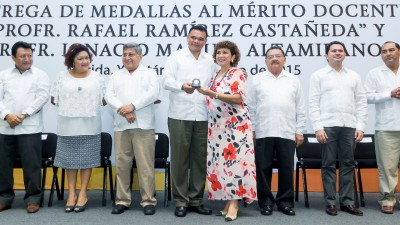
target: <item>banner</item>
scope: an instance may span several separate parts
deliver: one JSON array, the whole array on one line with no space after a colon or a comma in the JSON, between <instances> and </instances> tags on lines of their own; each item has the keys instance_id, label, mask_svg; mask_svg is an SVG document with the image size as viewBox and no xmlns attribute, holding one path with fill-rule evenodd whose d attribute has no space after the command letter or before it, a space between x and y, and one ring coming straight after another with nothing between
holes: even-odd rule
<instances>
[{"instance_id":1,"label":"banner","mask_svg":"<svg viewBox=\"0 0 400 225\"><path fill-rule=\"evenodd\" d=\"M0 70L14 65L11 59L11 46L17 41L23 40L34 45L34 65L46 71L52 80L60 71L65 70L63 54L72 43L82 43L87 45L95 57L90 69L100 72L108 81L110 75L122 67L122 44L129 42L140 43L144 51L143 65L154 69L161 79L163 75L166 59L172 52L187 46L186 37L192 24L205 24L209 35L205 51L212 53L214 44L222 40L230 40L238 44L242 57L238 67L245 67L251 75L265 70L264 58L266 49L274 45L282 46L287 58L285 69L300 77L304 91L307 97L309 77L316 70L326 65L325 52L325 44L335 40L345 42L347 49L347 56L343 64L359 73L363 79L369 70L382 64L380 56L380 45L387 40L399 41L399 28L400 4L394 0L370 1L313 1L263 1L259 0L249 1L218 1L204 0L199 2L180 0L161 1L149 0L126 1L121 0L109 1L102 0L92 1L73 0L65 1L52 1L4 0L0 5ZM168 133L167 124L168 92L162 90L160 97L162 103L157 106L156 131ZM47 103L44 110L46 132L56 132L56 108ZM113 118L109 107L103 109L103 130L113 134ZM374 111L371 105L367 133L374 132ZM308 122L308 132L313 132Z\"/></svg>"}]
</instances>

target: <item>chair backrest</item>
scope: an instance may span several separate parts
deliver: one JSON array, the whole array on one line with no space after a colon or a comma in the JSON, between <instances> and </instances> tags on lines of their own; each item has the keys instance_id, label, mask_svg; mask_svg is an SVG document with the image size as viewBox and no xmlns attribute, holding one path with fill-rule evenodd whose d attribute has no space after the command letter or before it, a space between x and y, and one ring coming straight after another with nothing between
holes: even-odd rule
<instances>
[{"instance_id":1,"label":"chair backrest","mask_svg":"<svg viewBox=\"0 0 400 225\"><path fill-rule=\"evenodd\" d=\"M112 153L112 137L109 133L103 132L101 134L101 157L110 157Z\"/></svg>"},{"instance_id":2,"label":"chair backrest","mask_svg":"<svg viewBox=\"0 0 400 225\"><path fill-rule=\"evenodd\" d=\"M355 149L354 158L355 160L364 159L376 159L375 149L375 145L374 134L365 134L363 140L357 144Z\"/></svg>"},{"instance_id":3,"label":"chair backrest","mask_svg":"<svg viewBox=\"0 0 400 225\"><path fill-rule=\"evenodd\" d=\"M169 157L169 139L167 135L163 133L156 133L156 139L155 154L155 158L161 158L165 159Z\"/></svg>"},{"instance_id":4,"label":"chair backrest","mask_svg":"<svg viewBox=\"0 0 400 225\"><path fill-rule=\"evenodd\" d=\"M42 139L42 158L54 158L56 153L57 143L57 135L54 133L42 133L41 137Z\"/></svg>"},{"instance_id":5,"label":"chair backrest","mask_svg":"<svg viewBox=\"0 0 400 225\"><path fill-rule=\"evenodd\" d=\"M303 144L296 148L296 154L299 160L304 159L302 158L313 159L321 159L321 145L317 140L315 136L315 134L304 134L304 140Z\"/></svg>"}]
</instances>

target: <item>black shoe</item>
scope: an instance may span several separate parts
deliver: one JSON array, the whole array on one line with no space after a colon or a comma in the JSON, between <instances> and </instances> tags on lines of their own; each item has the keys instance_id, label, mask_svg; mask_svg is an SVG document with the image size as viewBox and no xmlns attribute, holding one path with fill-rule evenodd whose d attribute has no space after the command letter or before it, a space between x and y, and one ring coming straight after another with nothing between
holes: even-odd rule
<instances>
[{"instance_id":1,"label":"black shoe","mask_svg":"<svg viewBox=\"0 0 400 225\"><path fill-rule=\"evenodd\" d=\"M196 212L200 214L206 215L210 215L212 214L212 210L204 207L205 206L202 205L198 206L188 206L187 209L189 211Z\"/></svg>"},{"instance_id":2,"label":"black shoe","mask_svg":"<svg viewBox=\"0 0 400 225\"><path fill-rule=\"evenodd\" d=\"M278 211L280 211L286 215L294 216L295 215L295 211L290 207L286 206L284 207L278 207Z\"/></svg>"},{"instance_id":3,"label":"black shoe","mask_svg":"<svg viewBox=\"0 0 400 225\"><path fill-rule=\"evenodd\" d=\"M124 211L128 209L128 207L120 204L117 204L117 206L116 204L112 210L112 214L120 214L124 212Z\"/></svg>"},{"instance_id":4,"label":"black shoe","mask_svg":"<svg viewBox=\"0 0 400 225\"><path fill-rule=\"evenodd\" d=\"M345 206L341 205L340 207L341 211L347 212L353 215L359 216L363 216L363 212L357 208L353 205L347 205Z\"/></svg>"},{"instance_id":5,"label":"black shoe","mask_svg":"<svg viewBox=\"0 0 400 225\"><path fill-rule=\"evenodd\" d=\"M151 215L155 214L155 206L153 205L146 205L143 209L144 215Z\"/></svg>"},{"instance_id":6,"label":"black shoe","mask_svg":"<svg viewBox=\"0 0 400 225\"><path fill-rule=\"evenodd\" d=\"M0 212L5 211L3 210L7 210L11 208L11 205L0 204Z\"/></svg>"},{"instance_id":7,"label":"black shoe","mask_svg":"<svg viewBox=\"0 0 400 225\"><path fill-rule=\"evenodd\" d=\"M185 217L186 215L186 211L187 211L186 207L180 206L178 208L178 205L175 209L175 216L180 217Z\"/></svg>"},{"instance_id":8,"label":"black shoe","mask_svg":"<svg viewBox=\"0 0 400 225\"><path fill-rule=\"evenodd\" d=\"M88 200L87 198L86 201L83 205L75 205L74 210L76 213L82 212L85 211Z\"/></svg>"},{"instance_id":9,"label":"black shoe","mask_svg":"<svg viewBox=\"0 0 400 225\"><path fill-rule=\"evenodd\" d=\"M268 206L264 206L260 211L262 215L272 215L273 213L273 207L270 205L266 205Z\"/></svg>"},{"instance_id":10,"label":"black shoe","mask_svg":"<svg viewBox=\"0 0 400 225\"><path fill-rule=\"evenodd\" d=\"M338 213L335 205L327 205L325 209L326 213L329 215L333 216L337 216Z\"/></svg>"}]
</instances>

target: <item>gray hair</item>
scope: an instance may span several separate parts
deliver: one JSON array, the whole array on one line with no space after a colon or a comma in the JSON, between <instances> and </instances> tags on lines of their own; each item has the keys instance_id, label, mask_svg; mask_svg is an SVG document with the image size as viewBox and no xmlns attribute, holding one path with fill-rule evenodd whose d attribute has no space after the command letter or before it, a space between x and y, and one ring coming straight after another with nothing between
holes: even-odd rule
<instances>
[{"instance_id":1,"label":"gray hair","mask_svg":"<svg viewBox=\"0 0 400 225\"><path fill-rule=\"evenodd\" d=\"M132 42L130 42L123 45L123 50L127 49L128 48L133 48L137 54L142 55L142 49L140 45L136 43Z\"/></svg>"}]
</instances>

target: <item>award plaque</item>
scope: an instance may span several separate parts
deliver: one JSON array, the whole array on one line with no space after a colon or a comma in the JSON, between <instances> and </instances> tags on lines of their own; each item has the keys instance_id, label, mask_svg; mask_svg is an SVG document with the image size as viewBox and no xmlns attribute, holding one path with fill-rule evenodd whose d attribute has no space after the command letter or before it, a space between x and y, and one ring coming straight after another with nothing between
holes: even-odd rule
<instances>
[{"instance_id":1,"label":"award plaque","mask_svg":"<svg viewBox=\"0 0 400 225\"><path fill-rule=\"evenodd\" d=\"M200 79L196 78L194 79L193 79L192 83L192 87L195 88L200 88L201 84L200 86Z\"/></svg>"}]
</instances>

